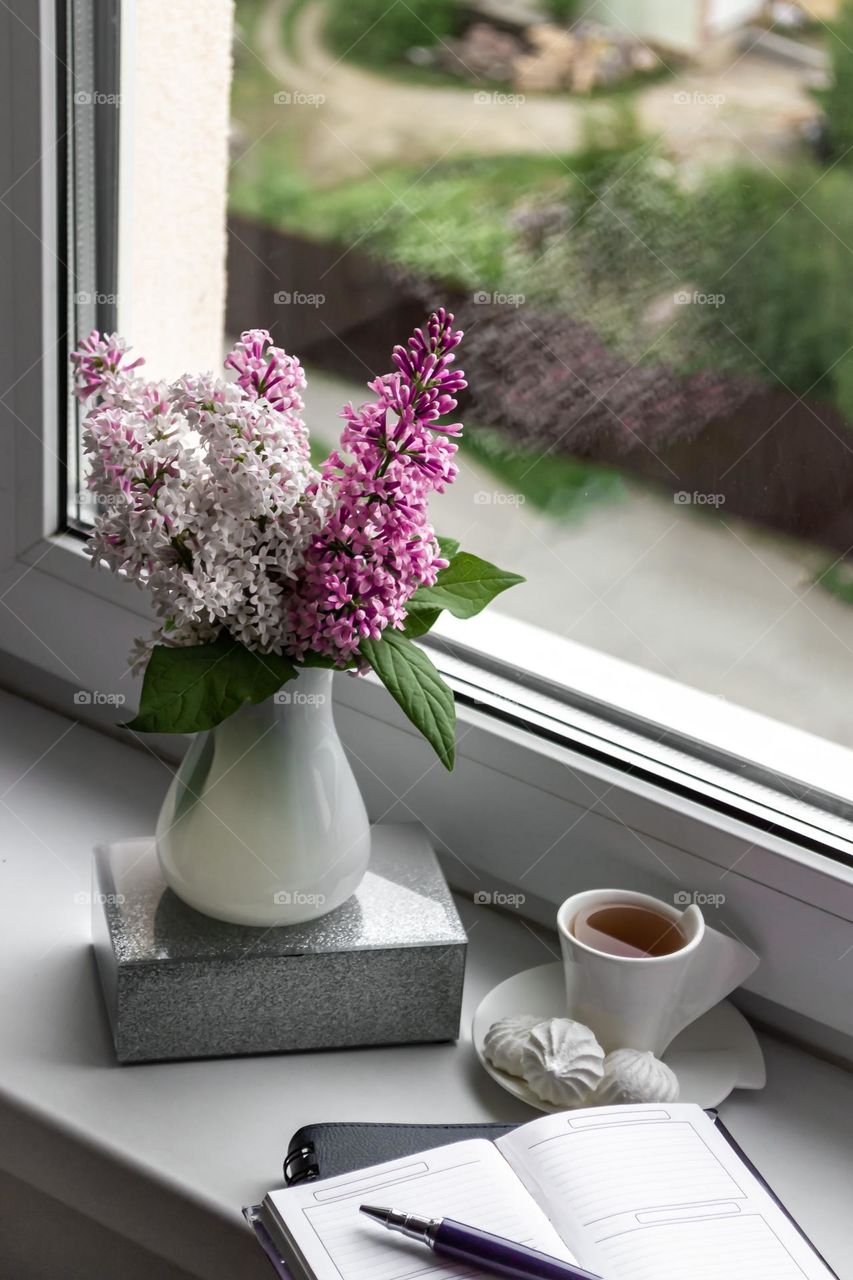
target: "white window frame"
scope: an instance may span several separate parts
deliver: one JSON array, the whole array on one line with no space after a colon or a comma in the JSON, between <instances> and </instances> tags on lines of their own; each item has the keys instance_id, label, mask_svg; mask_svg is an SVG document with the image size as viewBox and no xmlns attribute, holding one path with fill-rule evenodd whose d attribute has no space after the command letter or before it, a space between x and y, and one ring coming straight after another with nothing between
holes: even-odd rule
<instances>
[{"instance_id":1,"label":"white window frame","mask_svg":"<svg viewBox=\"0 0 853 1280\"><path fill-rule=\"evenodd\" d=\"M734 708L493 612L460 628L451 621L439 628L432 655L457 692L460 724L457 771L448 776L376 681L337 678L338 721L375 820L420 820L432 831L452 883L470 892L511 887L525 895L524 913L545 922L568 892L603 884L647 889L660 894L725 892L726 904L717 921L759 949L764 961L749 985L750 998L769 1021L806 1029L812 1041L853 1046L853 842L847 820L818 824L806 805L784 811L777 794L755 782L751 797L718 765L697 763L678 744L691 739L725 748L734 740L780 769L785 737L823 790L845 795L839 757L829 745ZM26 666L52 688L124 691L134 700L125 660L132 641L152 620L143 594L123 579L93 570L80 538L62 533L55 459L61 454L59 399L62 380L58 287L62 248L56 243L57 125L52 1L10 0L0 8L0 48L7 50L10 73L0 79L0 106L10 144L0 153L0 267L9 286L1 294L0 386L6 490L0 520L0 675ZM652 724L667 715L679 740L649 751L650 740L594 714L603 689L612 707ZM520 651L539 684L510 679ZM568 702L562 694L569 683L577 695Z\"/></svg>"}]
</instances>

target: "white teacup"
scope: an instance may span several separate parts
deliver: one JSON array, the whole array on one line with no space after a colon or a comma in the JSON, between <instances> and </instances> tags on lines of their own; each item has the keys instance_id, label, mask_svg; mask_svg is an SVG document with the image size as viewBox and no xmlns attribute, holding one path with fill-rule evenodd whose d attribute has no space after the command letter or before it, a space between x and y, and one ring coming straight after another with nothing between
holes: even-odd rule
<instances>
[{"instance_id":1,"label":"white teacup","mask_svg":"<svg viewBox=\"0 0 853 1280\"><path fill-rule=\"evenodd\" d=\"M706 926L701 912L695 904L683 911L649 895L630 891L606 889L579 893L566 900L559 909L557 919L564 964L569 1016L592 1029L605 1051L628 1047L661 1055L678 1032L715 1005L745 980L758 965L758 957L742 944ZM640 905L674 922L684 937L684 945L663 956L628 956L609 954L579 940L572 931L576 916L586 908L617 904Z\"/></svg>"}]
</instances>

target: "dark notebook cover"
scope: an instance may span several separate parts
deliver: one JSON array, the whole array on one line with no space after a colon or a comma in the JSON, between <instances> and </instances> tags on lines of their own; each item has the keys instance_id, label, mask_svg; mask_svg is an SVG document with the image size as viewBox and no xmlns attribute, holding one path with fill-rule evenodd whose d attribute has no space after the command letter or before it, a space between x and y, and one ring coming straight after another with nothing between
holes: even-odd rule
<instances>
[{"instance_id":1,"label":"dark notebook cover","mask_svg":"<svg viewBox=\"0 0 853 1280\"><path fill-rule=\"evenodd\" d=\"M291 1187L305 1181L335 1176L389 1160L418 1153L456 1141L481 1138L493 1141L518 1126L495 1123L473 1124L392 1124L355 1122L314 1124L302 1127L291 1138L283 1168L285 1184ZM291 1274L259 1216L259 1205L243 1212L281 1280L291 1280ZM763 1185L833 1276L835 1274L714 1112L709 1112L721 1132L743 1162Z\"/></svg>"},{"instance_id":2,"label":"dark notebook cover","mask_svg":"<svg viewBox=\"0 0 853 1280\"><path fill-rule=\"evenodd\" d=\"M468 1124L332 1123L303 1126L291 1138L283 1169L285 1183L289 1186L317 1178L327 1178L442 1146L456 1141L483 1138L493 1141L512 1130L515 1126L496 1123Z\"/></svg>"}]
</instances>

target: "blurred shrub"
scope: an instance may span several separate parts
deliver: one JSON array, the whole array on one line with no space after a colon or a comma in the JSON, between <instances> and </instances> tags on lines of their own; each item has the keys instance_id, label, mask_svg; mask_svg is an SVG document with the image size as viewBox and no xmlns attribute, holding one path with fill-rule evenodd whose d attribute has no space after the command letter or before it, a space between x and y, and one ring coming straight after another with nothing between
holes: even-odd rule
<instances>
[{"instance_id":1,"label":"blurred shrub","mask_svg":"<svg viewBox=\"0 0 853 1280\"><path fill-rule=\"evenodd\" d=\"M853 167L853 0L843 0L836 19L827 25L827 39L831 70L829 87L815 91L825 113L830 156Z\"/></svg>"},{"instance_id":2,"label":"blurred shrub","mask_svg":"<svg viewBox=\"0 0 853 1280\"><path fill-rule=\"evenodd\" d=\"M247 157L252 163L238 163L235 167L229 194L230 207L244 216L269 225L289 226L310 196L311 188L308 177L295 161L291 150L286 153L286 162L282 163L282 154L260 146L252 156Z\"/></svg>"},{"instance_id":3,"label":"blurred shrub","mask_svg":"<svg viewBox=\"0 0 853 1280\"><path fill-rule=\"evenodd\" d=\"M576 18L579 5L578 0L547 0L547 9L550 16L555 22L570 25Z\"/></svg>"},{"instance_id":4,"label":"blurred shrub","mask_svg":"<svg viewBox=\"0 0 853 1280\"><path fill-rule=\"evenodd\" d=\"M557 449L545 455L540 452L527 451L503 431L467 424L461 445L464 454L479 463L504 484L510 492L518 494L535 509L555 519L564 520L583 514L591 506L605 500L622 500L625 492L621 475L614 470L569 457Z\"/></svg>"},{"instance_id":5,"label":"blurred shrub","mask_svg":"<svg viewBox=\"0 0 853 1280\"><path fill-rule=\"evenodd\" d=\"M348 56L375 65L402 60L409 49L418 46L430 47L454 35L458 27L459 11L456 0L399 0L389 6L388 0L329 0L326 32L330 43L340 56Z\"/></svg>"},{"instance_id":6,"label":"blurred shrub","mask_svg":"<svg viewBox=\"0 0 853 1280\"><path fill-rule=\"evenodd\" d=\"M853 174L842 166L825 171L808 164L774 174L762 167L738 165L705 174L689 188L649 142L624 136L613 148L593 144L568 161L577 178L569 201L568 228L556 234L550 247L539 246L525 272L526 297L586 322L609 343L633 359L665 360L686 375L709 369L781 384L798 394L833 401L853 423L853 418L853 244Z\"/></svg>"},{"instance_id":7,"label":"blurred shrub","mask_svg":"<svg viewBox=\"0 0 853 1280\"><path fill-rule=\"evenodd\" d=\"M853 176L840 168L816 175L812 168L784 175L784 182L767 171L744 167L727 170L708 179L694 197L693 242L684 269L706 294L724 294L725 302L718 310L719 325L732 339L728 353L768 381L780 381L799 395L831 399L853 420L853 379L848 352L853 337ZM722 343L721 336L707 354L713 361Z\"/></svg>"}]
</instances>

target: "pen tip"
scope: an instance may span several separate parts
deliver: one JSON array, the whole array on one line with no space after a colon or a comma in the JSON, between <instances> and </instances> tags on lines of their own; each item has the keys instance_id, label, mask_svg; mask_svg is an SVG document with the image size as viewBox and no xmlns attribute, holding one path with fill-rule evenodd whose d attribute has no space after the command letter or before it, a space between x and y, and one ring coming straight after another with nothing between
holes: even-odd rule
<instances>
[{"instance_id":1,"label":"pen tip","mask_svg":"<svg viewBox=\"0 0 853 1280\"><path fill-rule=\"evenodd\" d=\"M360 1207L360 1211L378 1221L383 1222L387 1221L390 1213L389 1209L363 1204Z\"/></svg>"}]
</instances>

